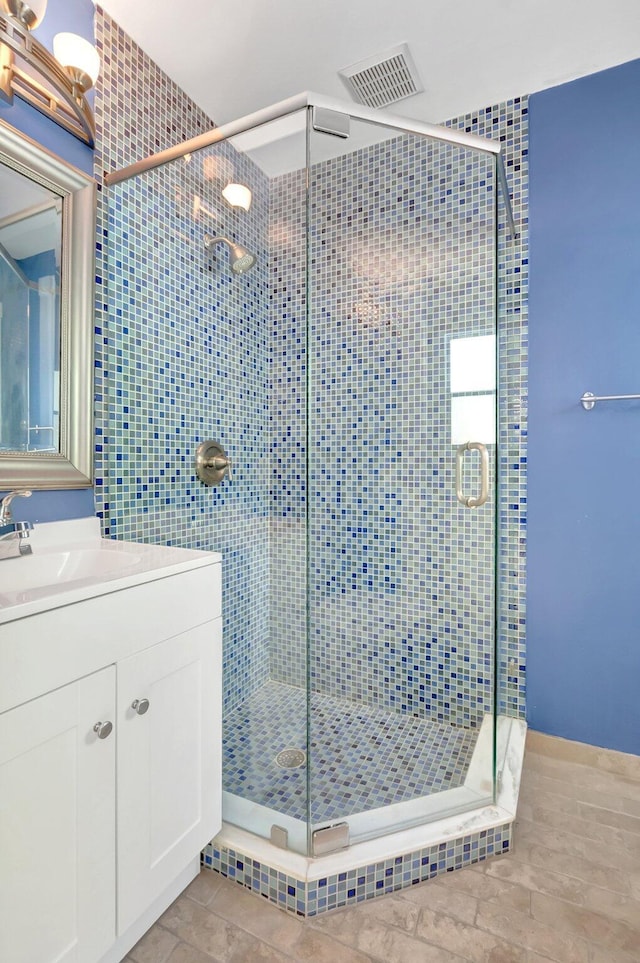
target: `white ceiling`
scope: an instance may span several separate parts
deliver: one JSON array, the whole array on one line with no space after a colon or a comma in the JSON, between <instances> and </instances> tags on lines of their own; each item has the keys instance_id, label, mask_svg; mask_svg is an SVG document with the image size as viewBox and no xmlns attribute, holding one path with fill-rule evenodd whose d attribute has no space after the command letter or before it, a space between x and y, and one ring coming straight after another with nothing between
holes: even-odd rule
<instances>
[{"instance_id":1,"label":"white ceiling","mask_svg":"<svg viewBox=\"0 0 640 963\"><path fill-rule=\"evenodd\" d=\"M314 90L335 98L349 99L336 71L399 43L408 42L426 91L389 107L394 113L434 123L523 93L531 93L640 56L640 0L315 0L191 0L187 5L168 0L101 0L101 5L166 72L220 125L305 90Z\"/></svg>"}]
</instances>

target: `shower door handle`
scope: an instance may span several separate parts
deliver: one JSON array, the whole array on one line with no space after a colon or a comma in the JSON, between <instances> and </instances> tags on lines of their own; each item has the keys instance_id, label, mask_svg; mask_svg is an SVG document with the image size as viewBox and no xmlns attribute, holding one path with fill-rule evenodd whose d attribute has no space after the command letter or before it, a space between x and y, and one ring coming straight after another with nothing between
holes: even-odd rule
<instances>
[{"instance_id":1,"label":"shower door handle","mask_svg":"<svg viewBox=\"0 0 640 963\"><path fill-rule=\"evenodd\" d=\"M489 461L487 447L479 442L470 441L456 448L456 495L459 502L464 506L468 508L478 507L484 504L488 498L489 476ZM462 472L464 455L468 451L478 451L480 455L480 493L476 496L465 496L462 490Z\"/></svg>"}]
</instances>

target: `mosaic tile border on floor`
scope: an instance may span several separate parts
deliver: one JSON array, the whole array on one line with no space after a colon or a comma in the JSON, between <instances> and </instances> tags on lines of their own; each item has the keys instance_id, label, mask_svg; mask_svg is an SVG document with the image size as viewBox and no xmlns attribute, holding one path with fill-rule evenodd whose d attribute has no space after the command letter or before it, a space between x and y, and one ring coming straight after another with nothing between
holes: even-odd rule
<instances>
[{"instance_id":1,"label":"mosaic tile border on floor","mask_svg":"<svg viewBox=\"0 0 640 963\"><path fill-rule=\"evenodd\" d=\"M511 851L513 822L384 860L312 880L304 881L288 875L235 850L215 846L215 841L207 845L202 854L202 865L227 877L286 911L302 917L311 917L333 910L382 896Z\"/></svg>"}]
</instances>

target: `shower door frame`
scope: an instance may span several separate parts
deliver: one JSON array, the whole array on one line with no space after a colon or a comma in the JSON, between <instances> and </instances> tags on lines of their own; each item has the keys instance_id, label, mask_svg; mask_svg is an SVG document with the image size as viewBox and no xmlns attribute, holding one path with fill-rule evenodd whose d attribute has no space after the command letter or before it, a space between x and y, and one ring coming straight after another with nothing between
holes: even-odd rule
<instances>
[{"instance_id":1,"label":"shower door frame","mask_svg":"<svg viewBox=\"0 0 640 963\"><path fill-rule=\"evenodd\" d=\"M335 99L310 91L306 91L206 132L145 158L117 171L104 173L104 182L107 187L115 185L180 158L188 154L224 141L272 121L284 118L305 108L315 107L349 115L353 118L395 129L399 134L408 133L495 155L497 166L497 175L511 237L516 238L515 225L506 175L502 145L490 139L445 127L398 116L387 112Z\"/></svg>"}]
</instances>

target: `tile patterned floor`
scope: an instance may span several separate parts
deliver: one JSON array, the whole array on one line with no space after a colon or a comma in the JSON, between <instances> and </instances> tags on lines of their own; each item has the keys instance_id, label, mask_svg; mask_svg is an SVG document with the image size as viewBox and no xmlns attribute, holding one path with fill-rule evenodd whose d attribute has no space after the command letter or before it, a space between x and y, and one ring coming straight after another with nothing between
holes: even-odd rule
<instances>
[{"instance_id":1,"label":"tile patterned floor","mask_svg":"<svg viewBox=\"0 0 640 963\"><path fill-rule=\"evenodd\" d=\"M330 820L459 786L463 783L479 731L422 720L324 695L313 695L311 707L311 789L313 821ZM306 819L306 769L282 769L274 761L281 749L295 747L306 750L306 694L303 688L270 682L229 714L224 724L224 789L298 819Z\"/></svg>"},{"instance_id":2,"label":"tile patterned floor","mask_svg":"<svg viewBox=\"0 0 640 963\"><path fill-rule=\"evenodd\" d=\"M390 895L308 921L298 920L210 871L203 872L126 957L129 963L373 963L640 963L640 759L529 733L514 853Z\"/></svg>"}]
</instances>

